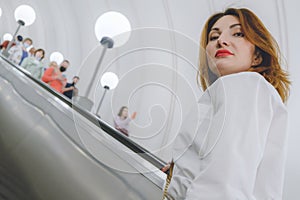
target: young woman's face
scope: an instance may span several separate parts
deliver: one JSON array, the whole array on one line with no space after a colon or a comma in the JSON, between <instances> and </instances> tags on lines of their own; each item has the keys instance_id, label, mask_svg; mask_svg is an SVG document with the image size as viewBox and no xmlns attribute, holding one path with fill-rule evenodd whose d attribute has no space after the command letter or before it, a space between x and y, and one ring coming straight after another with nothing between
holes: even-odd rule
<instances>
[{"instance_id":1,"label":"young woman's face","mask_svg":"<svg viewBox=\"0 0 300 200\"><path fill-rule=\"evenodd\" d=\"M36 57L41 58L44 56L43 51L37 51L35 55Z\"/></svg>"},{"instance_id":2,"label":"young woman's face","mask_svg":"<svg viewBox=\"0 0 300 200\"><path fill-rule=\"evenodd\" d=\"M127 117L128 115L128 109L126 108L124 108L122 112L121 117Z\"/></svg>"},{"instance_id":3,"label":"young woman's face","mask_svg":"<svg viewBox=\"0 0 300 200\"><path fill-rule=\"evenodd\" d=\"M255 64L254 59L254 54L255 46L247 40L246 40L242 31L241 26L239 20L235 17L230 15L226 15L219 19L213 26L208 36L208 43L206 47L206 51L208 56L209 67L214 74L221 76L244 71L248 70L251 66Z\"/></svg>"},{"instance_id":4,"label":"young woman's face","mask_svg":"<svg viewBox=\"0 0 300 200\"><path fill-rule=\"evenodd\" d=\"M57 63L51 63L49 67L58 68L58 67Z\"/></svg>"}]
</instances>

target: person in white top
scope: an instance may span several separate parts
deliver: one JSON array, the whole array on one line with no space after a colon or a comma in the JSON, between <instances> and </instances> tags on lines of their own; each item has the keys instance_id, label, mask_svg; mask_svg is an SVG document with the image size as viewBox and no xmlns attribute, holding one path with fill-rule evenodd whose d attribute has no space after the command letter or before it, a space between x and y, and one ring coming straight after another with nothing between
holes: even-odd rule
<instances>
[{"instance_id":1,"label":"person in white top","mask_svg":"<svg viewBox=\"0 0 300 200\"><path fill-rule=\"evenodd\" d=\"M128 107L126 106L122 106L119 111L117 116L114 117L114 127L121 132L127 136L129 136L129 124L131 120L135 119L137 113L135 112L134 111L130 118L128 115Z\"/></svg>"},{"instance_id":2,"label":"person in white top","mask_svg":"<svg viewBox=\"0 0 300 200\"><path fill-rule=\"evenodd\" d=\"M10 48L9 53L10 53L9 60L10 60L14 63L18 65L21 65L22 61L27 57L28 57L28 53L27 48L33 44L32 39L28 38L25 38L23 41L16 45Z\"/></svg>"},{"instance_id":3,"label":"person in white top","mask_svg":"<svg viewBox=\"0 0 300 200\"><path fill-rule=\"evenodd\" d=\"M281 200L282 196L287 139L287 111L284 103L288 97L290 83L287 72L283 70L279 61L279 50L276 42L258 17L251 10L244 8L230 8L223 12L212 15L207 21L202 32L200 47L199 77L204 93L199 100L197 108L192 108L192 114L185 119L184 126L175 141L173 152L174 167L173 175L168 192L174 199L203 200ZM194 117L193 112L204 116Z\"/></svg>"}]
</instances>

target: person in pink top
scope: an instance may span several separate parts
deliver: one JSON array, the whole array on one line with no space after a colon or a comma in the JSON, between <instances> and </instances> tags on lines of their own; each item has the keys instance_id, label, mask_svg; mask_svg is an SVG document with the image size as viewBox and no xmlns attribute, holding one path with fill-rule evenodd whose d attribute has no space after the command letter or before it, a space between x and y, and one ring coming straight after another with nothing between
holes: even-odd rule
<instances>
[{"instance_id":1,"label":"person in pink top","mask_svg":"<svg viewBox=\"0 0 300 200\"><path fill-rule=\"evenodd\" d=\"M66 83L66 79L62 74L61 69L60 71L57 64L55 61L51 61L53 62L50 62L49 66L44 73L41 79L42 79L42 81L49 84L50 86L51 87L60 93L64 92L63 91L63 88Z\"/></svg>"},{"instance_id":2,"label":"person in pink top","mask_svg":"<svg viewBox=\"0 0 300 200\"><path fill-rule=\"evenodd\" d=\"M124 106L122 106L119 111L118 115L114 118L114 124L115 128L127 136L129 136L128 132L129 134L128 128L129 130L129 124L131 120L135 119L137 113L135 111L130 118L129 116L128 118L128 107Z\"/></svg>"}]
</instances>

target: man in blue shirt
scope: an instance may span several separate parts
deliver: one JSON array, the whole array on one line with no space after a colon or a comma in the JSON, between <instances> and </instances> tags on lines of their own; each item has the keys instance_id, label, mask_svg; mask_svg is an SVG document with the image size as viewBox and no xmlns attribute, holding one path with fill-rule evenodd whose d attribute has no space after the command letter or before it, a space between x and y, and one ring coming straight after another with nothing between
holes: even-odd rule
<instances>
[{"instance_id":1,"label":"man in blue shirt","mask_svg":"<svg viewBox=\"0 0 300 200\"><path fill-rule=\"evenodd\" d=\"M78 76L74 76L72 80L74 81L71 83L67 83L64 89L62 90L64 91L63 94L69 98L72 99L73 96L77 96L78 94L78 88L75 87L76 83L79 81L79 77Z\"/></svg>"}]
</instances>

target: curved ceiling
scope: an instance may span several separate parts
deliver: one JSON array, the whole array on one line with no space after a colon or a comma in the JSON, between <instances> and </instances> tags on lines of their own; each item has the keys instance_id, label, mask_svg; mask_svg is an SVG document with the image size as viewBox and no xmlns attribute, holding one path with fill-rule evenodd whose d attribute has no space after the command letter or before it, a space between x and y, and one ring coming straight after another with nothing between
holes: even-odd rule
<instances>
[{"instance_id":1,"label":"curved ceiling","mask_svg":"<svg viewBox=\"0 0 300 200\"><path fill-rule=\"evenodd\" d=\"M2 35L6 32L14 33L17 25L14 21L13 13L16 7L22 4L27 4L31 6L35 9L37 16L35 23L33 25L20 29L20 34L31 37L34 42L34 46L44 48L48 56L52 51L60 51L70 60L73 66L69 73L75 72L74 69L80 65L82 61L94 47L99 45L94 33L94 25L98 17L102 14L108 11L117 11L123 13L129 20L133 29L147 27L160 27L178 31L190 37L196 41L198 40L202 26L207 17L212 13L223 9L229 6L246 6L255 11L263 20L270 29L285 53L287 52L287 45L285 21L285 12L282 1L264 1L264 4L269 6L268 12L265 12L265 8L260 1L257 7L258 1L245 2L243 1L234 2L230 1L225 1L221 4L216 1L198 1L194 0L189 2L179 1L175 3L167 0L142 1L94 0L66 0L62 1L58 0L46 1L30 0L24 1L20 0L10 1L0 0L3 13L0 21L1 29L0 34ZM274 20L279 23L273 23Z\"/></svg>"}]
</instances>

